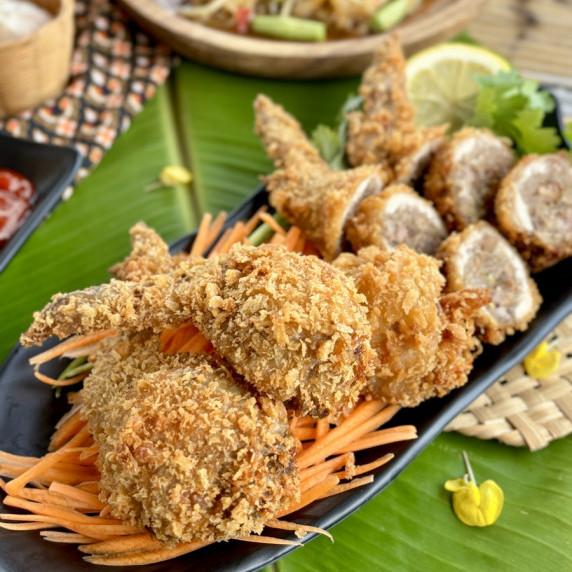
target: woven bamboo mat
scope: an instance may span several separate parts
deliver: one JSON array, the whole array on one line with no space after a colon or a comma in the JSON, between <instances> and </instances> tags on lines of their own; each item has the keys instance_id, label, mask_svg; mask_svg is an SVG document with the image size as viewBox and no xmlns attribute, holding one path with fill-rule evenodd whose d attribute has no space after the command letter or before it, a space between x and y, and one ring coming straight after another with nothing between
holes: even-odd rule
<instances>
[{"instance_id":1,"label":"woven bamboo mat","mask_svg":"<svg viewBox=\"0 0 572 572\"><path fill-rule=\"evenodd\" d=\"M552 348L561 352L561 363L557 372L541 380L528 376L520 364L514 367L502 378L496 382L444 429L483 439L496 439L510 446L526 446L533 451L545 447L553 440L564 437L572 433L572 313L555 329L547 339Z\"/></svg>"}]
</instances>

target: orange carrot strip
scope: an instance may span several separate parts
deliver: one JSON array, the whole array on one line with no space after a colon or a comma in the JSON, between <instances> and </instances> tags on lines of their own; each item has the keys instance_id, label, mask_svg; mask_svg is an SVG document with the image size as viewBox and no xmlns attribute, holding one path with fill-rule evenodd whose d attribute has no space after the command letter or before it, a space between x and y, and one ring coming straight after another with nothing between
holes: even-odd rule
<instances>
[{"instance_id":1,"label":"orange carrot strip","mask_svg":"<svg viewBox=\"0 0 572 572\"><path fill-rule=\"evenodd\" d=\"M293 249L294 251L299 253L303 253L305 249L306 240L305 235L301 234L298 239Z\"/></svg>"},{"instance_id":2,"label":"orange carrot strip","mask_svg":"<svg viewBox=\"0 0 572 572\"><path fill-rule=\"evenodd\" d=\"M37 366L34 370L34 375L37 379L43 383L56 387L67 387L75 384L81 381L86 378L88 374L87 372L79 374L71 378L63 380L58 380L54 378L48 376L40 372Z\"/></svg>"},{"instance_id":3,"label":"orange carrot strip","mask_svg":"<svg viewBox=\"0 0 572 572\"><path fill-rule=\"evenodd\" d=\"M332 475L330 475L319 484L318 484L303 493L299 501L291 505L276 516L281 517L294 512L300 509L321 497L328 491L339 483L339 478Z\"/></svg>"},{"instance_id":4,"label":"orange carrot strip","mask_svg":"<svg viewBox=\"0 0 572 572\"><path fill-rule=\"evenodd\" d=\"M93 555L115 554L146 550L147 551L157 549L163 546L159 541L154 539L149 533L145 532L103 541L86 545L79 546L78 549L82 552Z\"/></svg>"},{"instance_id":5,"label":"orange carrot strip","mask_svg":"<svg viewBox=\"0 0 572 572\"><path fill-rule=\"evenodd\" d=\"M60 356L67 351L70 350L85 346L85 345L99 341L111 334L116 333L110 330L90 335L78 335L68 339L51 348L32 357L28 362L32 365L38 365Z\"/></svg>"},{"instance_id":6,"label":"orange carrot strip","mask_svg":"<svg viewBox=\"0 0 572 572\"><path fill-rule=\"evenodd\" d=\"M344 466L346 463L350 455L346 454L333 457L333 458L300 471L300 480L301 484L317 475L322 475L322 477Z\"/></svg>"},{"instance_id":7,"label":"orange carrot strip","mask_svg":"<svg viewBox=\"0 0 572 572\"><path fill-rule=\"evenodd\" d=\"M222 229L226 221L227 215L226 211L221 211L215 218L212 224L209 229L208 244L210 246L216 238ZM204 252L202 254L204 257Z\"/></svg>"},{"instance_id":8,"label":"orange carrot strip","mask_svg":"<svg viewBox=\"0 0 572 572\"><path fill-rule=\"evenodd\" d=\"M265 212L260 214L260 220L267 224L268 226L278 234L284 235L287 233L282 226L268 213Z\"/></svg>"},{"instance_id":9,"label":"orange carrot strip","mask_svg":"<svg viewBox=\"0 0 572 572\"><path fill-rule=\"evenodd\" d=\"M244 227L244 223L239 222L232 228L231 232L221 247L218 252L219 255L227 253L231 248L235 244L242 241L243 238L245 238Z\"/></svg>"},{"instance_id":10,"label":"orange carrot strip","mask_svg":"<svg viewBox=\"0 0 572 572\"><path fill-rule=\"evenodd\" d=\"M52 434L49 445L49 450L52 451L59 448L81 429L87 422L80 417L80 411L78 408L71 416L67 418L65 422Z\"/></svg>"},{"instance_id":11,"label":"orange carrot strip","mask_svg":"<svg viewBox=\"0 0 572 572\"><path fill-rule=\"evenodd\" d=\"M193 324L187 323L172 332L167 343L163 344L162 348L165 353L170 354L176 353L178 348L180 347L196 334L198 330Z\"/></svg>"},{"instance_id":12,"label":"orange carrot strip","mask_svg":"<svg viewBox=\"0 0 572 572\"><path fill-rule=\"evenodd\" d=\"M218 255L219 251L226 241L232 232L232 228L227 228L222 234L218 241L216 243L211 250L207 258L210 259Z\"/></svg>"},{"instance_id":13,"label":"orange carrot strip","mask_svg":"<svg viewBox=\"0 0 572 572\"><path fill-rule=\"evenodd\" d=\"M79 489L84 491L91 492L95 494L99 494L100 490L100 486L99 481L94 481L90 482L82 482L76 485L75 486Z\"/></svg>"},{"instance_id":14,"label":"orange carrot strip","mask_svg":"<svg viewBox=\"0 0 572 572\"><path fill-rule=\"evenodd\" d=\"M84 560L93 564L113 566L123 566L149 564L155 563L171 559L191 552L199 549L209 544L208 542L193 541L195 542L184 543L180 544L173 548L162 548L146 552L138 552L114 555L108 555L86 556Z\"/></svg>"},{"instance_id":15,"label":"orange carrot strip","mask_svg":"<svg viewBox=\"0 0 572 572\"><path fill-rule=\"evenodd\" d=\"M316 437L316 429L312 427L297 427L294 432L294 436L300 440L305 441L314 440Z\"/></svg>"},{"instance_id":16,"label":"orange carrot strip","mask_svg":"<svg viewBox=\"0 0 572 572\"><path fill-rule=\"evenodd\" d=\"M56 482L52 482L48 491L63 495L76 501L80 502L85 505L92 507L96 510L102 510L107 504L100 501L98 495L81 490L76 487Z\"/></svg>"},{"instance_id":17,"label":"orange carrot strip","mask_svg":"<svg viewBox=\"0 0 572 572\"><path fill-rule=\"evenodd\" d=\"M298 541L294 541L272 537L260 535L252 535L244 537L236 538L234 540L257 543L266 544L281 545L302 546L302 543Z\"/></svg>"},{"instance_id":18,"label":"orange carrot strip","mask_svg":"<svg viewBox=\"0 0 572 572\"><path fill-rule=\"evenodd\" d=\"M319 419L316 425L316 437L315 435L316 440L323 438L329 431L330 429L330 424L328 419L326 418L322 418L324 419Z\"/></svg>"},{"instance_id":19,"label":"orange carrot strip","mask_svg":"<svg viewBox=\"0 0 572 572\"><path fill-rule=\"evenodd\" d=\"M301 234L300 227L293 226L289 228L286 234L286 239L284 244L288 250L293 251L296 245Z\"/></svg>"},{"instance_id":20,"label":"orange carrot strip","mask_svg":"<svg viewBox=\"0 0 572 572\"><path fill-rule=\"evenodd\" d=\"M81 444L90 434L87 425L80 429L78 433L68 441L68 443L56 451L46 454L43 458L27 471L6 484L6 490L9 495L17 495L20 490L29 482L37 478L41 478L46 469L53 467L64 456L68 453L69 449Z\"/></svg>"},{"instance_id":21,"label":"orange carrot strip","mask_svg":"<svg viewBox=\"0 0 572 572\"><path fill-rule=\"evenodd\" d=\"M82 535L77 533L47 530L39 534L46 540L51 542L66 543L79 544L83 543L96 542L97 540L93 538Z\"/></svg>"},{"instance_id":22,"label":"orange carrot strip","mask_svg":"<svg viewBox=\"0 0 572 572\"><path fill-rule=\"evenodd\" d=\"M210 342L201 332L197 332L194 336L181 346L177 351L179 353L185 352L194 353L203 353L208 351L213 348Z\"/></svg>"},{"instance_id":23,"label":"orange carrot strip","mask_svg":"<svg viewBox=\"0 0 572 572\"><path fill-rule=\"evenodd\" d=\"M399 409L391 406L383 408L384 404L380 401L374 400L363 402L355 408L349 416L339 425L330 431L321 439L314 442L312 446L296 456L298 467L302 469L328 457L341 447L380 425L392 416Z\"/></svg>"},{"instance_id":24,"label":"orange carrot strip","mask_svg":"<svg viewBox=\"0 0 572 572\"><path fill-rule=\"evenodd\" d=\"M378 446L401 441L416 439L417 435L415 431L408 428L397 428L384 429L346 444L338 449L336 449L336 453L342 453L353 452Z\"/></svg>"},{"instance_id":25,"label":"orange carrot strip","mask_svg":"<svg viewBox=\"0 0 572 572\"><path fill-rule=\"evenodd\" d=\"M18 498L39 502L65 508L74 509L80 511L88 511L92 512L95 510L92 506L59 494L50 492L49 490L33 489L35 488L24 487L19 493Z\"/></svg>"},{"instance_id":26,"label":"orange carrot strip","mask_svg":"<svg viewBox=\"0 0 572 572\"><path fill-rule=\"evenodd\" d=\"M311 533L313 532L327 536L333 543L333 536L327 531L323 529L317 527L285 521L280 520L276 519L272 519L264 523L266 527L285 530L299 531L303 531L305 533Z\"/></svg>"},{"instance_id":27,"label":"orange carrot strip","mask_svg":"<svg viewBox=\"0 0 572 572\"><path fill-rule=\"evenodd\" d=\"M357 476L373 470L385 464L394 458L395 455L392 453L387 453L387 454L372 462L367 464L358 466L354 468L353 475ZM341 478L345 478L345 471L341 471L333 474Z\"/></svg>"},{"instance_id":28,"label":"orange carrot strip","mask_svg":"<svg viewBox=\"0 0 572 572\"><path fill-rule=\"evenodd\" d=\"M325 498L336 495L361 486L372 483L374 479L373 475L369 475L359 479L355 479L350 482L345 484L337 485L333 487L323 495L319 498Z\"/></svg>"},{"instance_id":29,"label":"orange carrot strip","mask_svg":"<svg viewBox=\"0 0 572 572\"><path fill-rule=\"evenodd\" d=\"M41 530L46 529L55 528L59 525L53 524L41 522L17 523L12 523L0 522L0 528L17 531Z\"/></svg>"},{"instance_id":30,"label":"orange carrot strip","mask_svg":"<svg viewBox=\"0 0 572 572\"><path fill-rule=\"evenodd\" d=\"M190 256L202 256L202 254L208 245L209 227L212 220L212 213L205 213L202 218L198 228L196 236L190 251Z\"/></svg>"},{"instance_id":31,"label":"orange carrot strip","mask_svg":"<svg viewBox=\"0 0 572 572\"><path fill-rule=\"evenodd\" d=\"M245 224L245 233L247 237L253 232L260 221L261 220L260 215L268 210L267 205L263 205L257 210Z\"/></svg>"},{"instance_id":32,"label":"orange carrot strip","mask_svg":"<svg viewBox=\"0 0 572 572\"><path fill-rule=\"evenodd\" d=\"M121 521L117 519L110 519L86 515L72 509L27 500L9 495L4 498L3 502L6 506L10 506L28 511L33 515L43 516L47 516L60 519L64 522L74 522L92 525L122 525ZM30 515L16 515L23 520Z\"/></svg>"}]
</instances>

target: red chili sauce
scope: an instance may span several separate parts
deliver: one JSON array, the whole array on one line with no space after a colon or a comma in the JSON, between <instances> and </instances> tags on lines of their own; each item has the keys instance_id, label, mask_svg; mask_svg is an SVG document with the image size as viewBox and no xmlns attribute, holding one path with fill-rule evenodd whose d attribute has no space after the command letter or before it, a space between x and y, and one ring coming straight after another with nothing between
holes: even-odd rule
<instances>
[{"instance_id":1,"label":"red chili sauce","mask_svg":"<svg viewBox=\"0 0 572 572\"><path fill-rule=\"evenodd\" d=\"M9 169L0 169L0 248L6 243L17 230L30 210L35 194L35 189L33 183L25 176L19 173Z\"/></svg>"}]
</instances>

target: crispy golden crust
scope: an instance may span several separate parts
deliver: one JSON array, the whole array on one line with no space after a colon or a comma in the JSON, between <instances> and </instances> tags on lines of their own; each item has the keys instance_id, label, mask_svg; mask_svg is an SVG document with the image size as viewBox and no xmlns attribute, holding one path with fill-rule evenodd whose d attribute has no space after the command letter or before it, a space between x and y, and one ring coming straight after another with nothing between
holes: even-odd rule
<instances>
[{"instance_id":1,"label":"crispy golden crust","mask_svg":"<svg viewBox=\"0 0 572 572\"><path fill-rule=\"evenodd\" d=\"M223 365L203 355L165 355L160 352L160 345L155 336L136 335L107 339L83 388L83 411L100 449L98 463L101 473L101 498L109 503L113 516L138 527L148 528L160 540L171 543L196 540L214 541L261 531L263 524L299 497L298 474L294 459L295 441L289 431L286 410L282 404L255 395Z\"/></svg>"},{"instance_id":2,"label":"crispy golden crust","mask_svg":"<svg viewBox=\"0 0 572 572\"><path fill-rule=\"evenodd\" d=\"M53 334L63 338L72 334L87 334L105 330L140 330L148 328L158 332L192 321L211 342L217 352L228 360L232 366L260 391L282 401L291 401L292 406L305 414L321 416L355 402L366 380L373 355L369 344L370 328L366 316L365 299L357 293L352 282L339 271L318 258L289 252L283 247L268 245L256 248L236 245L228 254L213 260L184 260L172 274L148 276L138 283L113 280L109 283L68 294L57 294L42 311L35 314L33 323L20 340L27 345L40 343Z\"/></svg>"},{"instance_id":3,"label":"crispy golden crust","mask_svg":"<svg viewBox=\"0 0 572 572\"><path fill-rule=\"evenodd\" d=\"M284 185L284 172L278 171L266 178L270 196L270 202L275 209L290 222L303 230L305 235L318 249L325 260L332 261L341 251L346 221L352 216L361 199L379 191L386 177L386 173L375 166L366 166L339 172L330 172L317 179L313 178L299 186Z\"/></svg>"},{"instance_id":4,"label":"crispy golden crust","mask_svg":"<svg viewBox=\"0 0 572 572\"><path fill-rule=\"evenodd\" d=\"M418 129L414 124L415 110L408 97L406 85L405 60L397 34L390 34L385 36L379 48L374 55L373 63L364 72L359 91L363 99L363 111L350 112L347 116L348 124L346 150L348 161L353 166L379 164L392 174L392 180L404 183L413 183L420 177L434 154L442 143L447 126L439 126L427 129Z\"/></svg>"},{"instance_id":5,"label":"crispy golden crust","mask_svg":"<svg viewBox=\"0 0 572 572\"><path fill-rule=\"evenodd\" d=\"M482 341L496 345L502 343L507 335L526 330L530 321L534 318L542 300L535 282L529 275L528 268L519 254L501 234L491 225L483 220L470 226L462 232L450 235L443 243L436 255L444 261L444 271L447 281L447 291L452 292L477 288L488 289L490 302L476 313L475 318L476 331Z\"/></svg>"},{"instance_id":6,"label":"crispy golden crust","mask_svg":"<svg viewBox=\"0 0 572 572\"><path fill-rule=\"evenodd\" d=\"M421 197L409 185L395 184L387 187L377 194L366 198L361 202L355 216L350 219L346 226L346 235L354 251L372 245L376 246L382 250L391 251L401 244L405 244L414 250L420 253L433 255L447 234L445 225L431 202Z\"/></svg>"},{"instance_id":7,"label":"crispy golden crust","mask_svg":"<svg viewBox=\"0 0 572 572\"><path fill-rule=\"evenodd\" d=\"M172 271L178 264L180 255L170 256L169 247L155 231L143 222L139 222L130 229L131 243L131 252L123 261L112 266L109 271L120 280L135 281L140 281L143 277L155 274L163 274Z\"/></svg>"},{"instance_id":8,"label":"crispy golden crust","mask_svg":"<svg viewBox=\"0 0 572 572\"><path fill-rule=\"evenodd\" d=\"M418 254L404 245L390 254L371 247L360 250L357 255L342 254L334 263L354 279L359 291L365 295L369 303L368 316L372 326L372 346L376 352L375 372L365 393L393 404L412 407L431 397L441 397L454 388L466 383L474 359L482 347L474 335L473 314L489 299L484 291L471 291L442 295L444 280L439 270L439 263L434 258Z\"/></svg>"},{"instance_id":9,"label":"crispy golden crust","mask_svg":"<svg viewBox=\"0 0 572 572\"><path fill-rule=\"evenodd\" d=\"M372 346L376 354L374 378L370 381L369 392L383 399L389 397L387 386L414 387L420 378L430 372L435 366L437 350L443 327L443 322L438 302L444 283L437 260L416 253L403 245L390 254L372 246L359 251L357 255L346 253L339 256L333 264L353 278L359 291L366 296L369 304L368 315L372 328ZM416 396L392 395L392 402L405 405Z\"/></svg>"},{"instance_id":10,"label":"crispy golden crust","mask_svg":"<svg viewBox=\"0 0 572 572\"><path fill-rule=\"evenodd\" d=\"M564 152L538 156L533 154L523 157L503 180L496 197L495 208L499 229L519 251L534 273L542 270L567 257L572 256L572 168L568 155Z\"/></svg>"},{"instance_id":11,"label":"crispy golden crust","mask_svg":"<svg viewBox=\"0 0 572 572\"><path fill-rule=\"evenodd\" d=\"M492 220L494 208L494 197L501 180L509 171L514 163L514 154L507 140L496 136L491 132L485 129L464 128L454 134L451 141L442 145L431 162L423 184L423 194L434 203L450 230L462 230L471 224L481 219Z\"/></svg>"},{"instance_id":12,"label":"crispy golden crust","mask_svg":"<svg viewBox=\"0 0 572 572\"><path fill-rule=\"evenodd\" d=\"M264 143L268 156L273 159L277 169L264 180L270 193L269 202L286 219L300 228L320 252L324 259L331 260L341 251L345 223L362 198L379 191L388 178L387 172L378 166L370 166L344 171L332 171L320 157L317 151L307 139L298 122L281 107L264 96L258 96L255 102L256 130Z\"/></svg>"},{"instance_id":13,"label":"crispy golden crust","mask_svg":"<svg viewBox=\"0 0 572 572\"><path fill-rule=\"evenodd\" d=\"M255 131L262 141L267 154L274 162L276 168L287 168L311 170L315 173L319 171L326 171L328 167L327 163L322 159L317 149L311 144L299 123L294 117L285 111L283 107L275 103L265 95L259 94L254 101L255 119Z\"/></svg>"}]
</instances>

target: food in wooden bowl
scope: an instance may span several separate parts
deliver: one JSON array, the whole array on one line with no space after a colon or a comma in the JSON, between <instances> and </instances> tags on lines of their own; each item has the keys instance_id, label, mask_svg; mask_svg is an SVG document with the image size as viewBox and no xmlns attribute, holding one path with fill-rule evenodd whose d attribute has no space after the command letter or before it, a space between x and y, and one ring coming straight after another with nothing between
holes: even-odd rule
<instances>
[{"instance_id":1,"label":"food in wooden bowl","mask_svg":"<svg viewBox=\"0 0 572 572\"><path fill-rule=\"evenodd\" d=\"M168 10L165 5L175 5L169 0L120 0L121 4L142 28L183 55L199 62L233 72L264 77L303 79L357 75L366 68L383 35L377 33L318 42L278 40L239 34L215 28L179 16L174 9ZM430 0L394 28L399 31L402 44L407 53L412 53L428 45L451 37L460 31L477 13L484 0Z\"/></svg>"}]
</instances>

